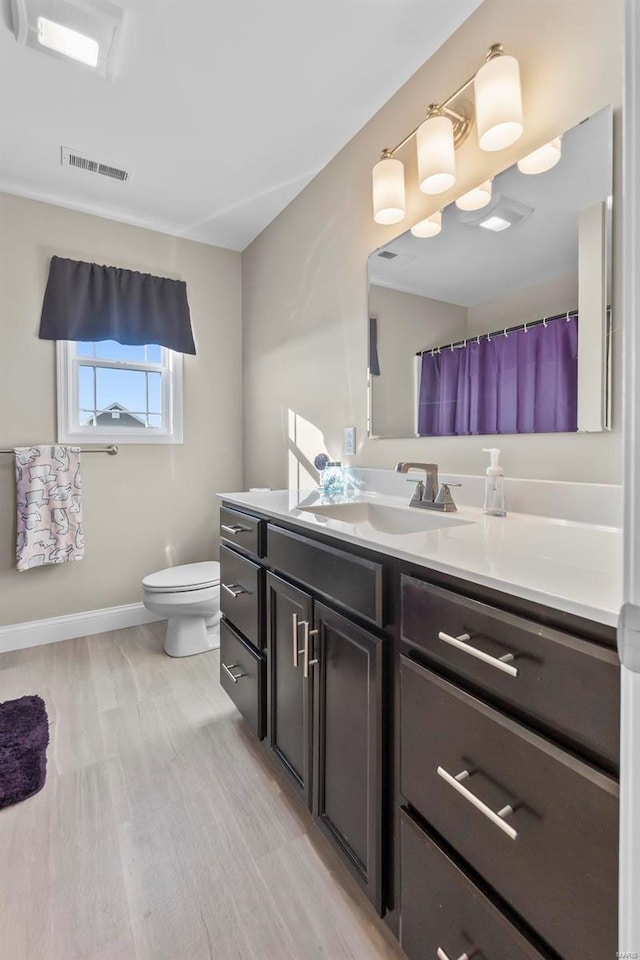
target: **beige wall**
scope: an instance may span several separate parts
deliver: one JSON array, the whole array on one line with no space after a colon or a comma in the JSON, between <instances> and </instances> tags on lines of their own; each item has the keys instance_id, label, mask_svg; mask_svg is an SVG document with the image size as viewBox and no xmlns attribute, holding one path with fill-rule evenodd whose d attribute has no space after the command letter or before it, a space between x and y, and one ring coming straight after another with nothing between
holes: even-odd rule
<instances>
[{"instance_id":1,"label":"beige wall","mask_svg":"<svg viewBox=\"0 0 640 960\"><path fill-rule=\"evenodd\" d=\"M468 335L473 336L494 331L506 326L535 321L543 317L556 315L562 311L576 310L578 306L578 273L574 272L551 278L543 283L520 288L500 297L470 306L468 310Z\"/></svg>"},{"instance_id":2,"label":"beige wall","mask_svg":"<svg viewBox=\"0 0 640 960\"><path fill-rule=\"evenodd\" d=\"M90 260L186 280L198 355L184 361L184 445L121 445L119 456L94 455L85 457L82 464L86 555L82 563L58 565L19 573L15 571L13 458L0 456L0 623L14 623L140 601L140 577L163 566L217 557L217 491L239 487L241 474L241 309L240 254L21 198L0 195L1 235L0 266L0 318L2 326L0 361L1 400L0 448L49 442L56 438L55 397L55 344L36 338L50 255Z\"/></svg>"},{"instance_id":3,"label":"beige wall","mask_svg":"<svg viewBox=\"0 0 640 960\"><path fill-rule=\"evenodd\" d=\"M369 314L377 319L378 347L381 375L371 377L371 429L373 434L383 437L408 437L415 434L416 405L415 400L415 355L417 351L465 336L467 327L467 308L456 305L371 284L369 291Z\"/></svg>"},{"instance_id":4,"label":"beige wall","mask_svg":"<svg viewBox=\"0 0 640 960\"><path fill-rule=\"evenodd\" d=\"M524 137L514 147L494 155L480 151L473 133L458 153L458 190L459 194L516 161L522 155L610 103L616 108L614 178L617 209L621 206L619 150L623 6L620 0L587 0L557 3L552 0L487 0L444 46L429 60L243 254L243 338L245 385L245 484L279 486L286 484L289 411L316 427L333 456L341 456L343 426L356 424L360 444L356 464L386 467L400 459L437 460L447 472L477 473L485 468L481 437L398 440L366 440L367 296L367 254L456 196L455 192L430 200L417 191L413 149L405 149L408 215L404 223L387 229L373 223L371 207L371 169L383 147L399 141L422 117L427 104L447 96L478 67L489 44L499 41L520 60L526 125ZM614 431L610 434L501 436L505 469L512 476L619 482L620 478L620 369L615 359ZM620 309L621 269L616 254L620 232L619 216L614 229L614 319ZM317 450L299 450L299 457L312 457Z\"/></svg>"}]
</instances>

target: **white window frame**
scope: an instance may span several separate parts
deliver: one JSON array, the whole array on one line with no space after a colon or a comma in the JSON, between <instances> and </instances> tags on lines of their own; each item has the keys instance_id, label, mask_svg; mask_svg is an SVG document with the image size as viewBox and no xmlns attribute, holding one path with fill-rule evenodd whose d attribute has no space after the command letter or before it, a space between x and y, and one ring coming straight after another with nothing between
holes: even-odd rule
<instances>
[{"instance_id":1,"label":"white window frame","mask_svg":"<svg viewBox=\"0 0 640 960\"><path fill-rule=\"evenodd\" d=\"M183 359L181 354L162 347L160 363L102 359L94 357L82 357L77 355L75 341L56 341L57 390L57 423L58 443L87 443L150 444L154 443L179 444L183 442ZM162 428L148 427L144 428L119 426L108 427L80 424L79 419L78 384L78 369L80 365L102 368L127 369L160 373L162 378Z\"/></svg>"}]
</instances>

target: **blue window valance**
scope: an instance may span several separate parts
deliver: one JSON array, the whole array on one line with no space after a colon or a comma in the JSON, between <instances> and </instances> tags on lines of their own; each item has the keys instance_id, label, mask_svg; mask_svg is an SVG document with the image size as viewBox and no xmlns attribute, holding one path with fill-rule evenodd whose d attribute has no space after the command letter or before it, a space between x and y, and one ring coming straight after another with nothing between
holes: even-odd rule
<instances>
[{"instance_id":1,"label":"blue window valance","mask_svg":"<svg viewBox=\"0 0 640 960\"><path fill-rule=\"evenodd\" d=\"M43 303L39 339L90 342L110 340L126 345L158 344L178 352L192 355L196 353L192 330L185 281L158 277L130 270L53 256Z\"/></svg>"}]
</instances>

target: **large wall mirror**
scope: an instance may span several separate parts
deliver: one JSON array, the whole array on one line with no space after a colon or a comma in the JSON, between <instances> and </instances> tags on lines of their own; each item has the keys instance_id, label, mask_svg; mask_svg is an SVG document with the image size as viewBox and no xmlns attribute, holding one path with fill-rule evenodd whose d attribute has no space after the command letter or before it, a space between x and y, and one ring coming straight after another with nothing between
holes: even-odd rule
<instances>
[{"instance_id":1,"label":"large wall mirror","mask_svg":"<svg viewBox=\"0 0 640 960\"><path fill-rule=\"evenodd\" d=\"M460 198L443 209L434 236L417 237L409 230L371 254L368 260L369 290L369 434L382 438L592 431L610 427L612 112L608 107L565 133L555 144L554 166L540 173L527 173L523 160L499 174L473 197Z\"/></svg>"}]
</instances>

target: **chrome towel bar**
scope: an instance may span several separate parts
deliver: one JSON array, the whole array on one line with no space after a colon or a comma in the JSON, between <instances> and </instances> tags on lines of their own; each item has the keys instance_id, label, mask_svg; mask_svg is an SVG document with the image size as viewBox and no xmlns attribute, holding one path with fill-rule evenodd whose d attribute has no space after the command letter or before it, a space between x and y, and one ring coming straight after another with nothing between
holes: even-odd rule
<instances>
[{"instance_id":1,"label":"chrome towel bar","mask_svg":"<svg viewBox=\"0 0 640 960\"><path fill-rule=\"evenodd\" d=\"M81 448L81 452L85 454L94 453L104 453L113 456L117 455L119 453L119 449L117 445L110 445L105 447ZM72 444L33 444L30 446L75 446ZM13 454L15 450L11 448L9 449L0 449L0 454Z\"/></svg>"}]
</instances>

